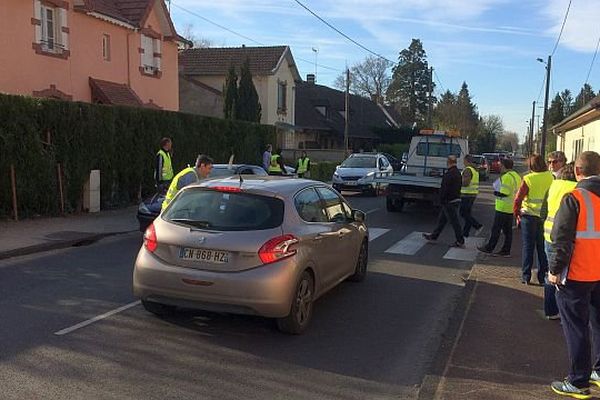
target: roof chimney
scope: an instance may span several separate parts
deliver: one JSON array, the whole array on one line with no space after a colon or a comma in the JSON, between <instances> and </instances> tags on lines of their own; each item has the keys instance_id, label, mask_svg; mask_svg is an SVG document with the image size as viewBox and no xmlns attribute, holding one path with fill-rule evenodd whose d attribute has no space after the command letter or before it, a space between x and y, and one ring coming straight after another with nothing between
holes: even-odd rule
<instances>
[{"instance_id":1,"label":"roof chimney","mask_svg":"<svg viewBox=\"0 0 600 400\"><path fill-rule=\"evenodd\" d=\"M306 78L307 82L307 83L312 84L314 85L316 81L315 80L315 75L313 74L307 74Z\"/></svg>"}]
</instances>

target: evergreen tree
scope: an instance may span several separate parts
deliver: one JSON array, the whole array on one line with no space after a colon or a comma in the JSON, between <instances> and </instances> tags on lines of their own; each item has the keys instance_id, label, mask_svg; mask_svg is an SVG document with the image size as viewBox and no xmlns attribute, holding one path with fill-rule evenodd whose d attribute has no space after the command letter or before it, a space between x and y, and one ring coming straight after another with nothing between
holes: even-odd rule
<instances>
[{"instance_id":1,"label":"evergreen tree","mask_svg":"<svg viewBox=\"0 0 600 400\"><path fill-rule=\"evenodd\" d=\"M261 105L259 101L258 94L252 79L252 75L250 70L249 59L246 59L242 67L240 74L240 78L238 92L238 100L235 106L235 119L259 123L261 119Z\"/></svg>"},{"instance_id":2,"label":"evergreen tree","mask_svg":"<svg viewBox=\"0 0 600 400\"><path fill-rule=\"evenodd\" d=\"M458 129L457 118L457 100L456 95L449 90L447 90L441 97L434 110L433 119L435 128L440 129Z\"/></svg>"},{"instance_id":3,"label":"evergreen tree","mask_svg":"<svg viewBox=\"0 0 600 400\"><path fill-rule=\"evenodd\" d=\"M552 101L550 106L548 110L548 116L549 128L555 125L561 121L565 118L565 114L564 109L563 100L560 94L556 92L556 95Z\"/></svg>"},{"instance_id":4,"label":"evergreen tree","mask_svg":"<svg viewBox=\"0 0 600 400\"><path fill-rule=\"evenodd\" d=\"M471 96L469 92L467 83L463 82L456 101L456 108L457 128L461 133L462 136L468 139L478 135L478 131L479 116L478 114L476 105L472 101Z\"/></svg>"},{"instance_id":5,"label":"evergreen tree","mask_svg":"<svg viewBox=\"0 0 600 400\"><path fill-rule=\"evenodd\" d=\"M590 85L586 83L582 88L580 92L576 98L575 101L573 112L575 112L586 104L593 99L596 95Z\"/></svg>"},{"instance_id":6,"label":"evergreen tree","mask_svg":"<svg viewBox=\"0 0 600 400\"><path fill-rule=\"evenodd\" d=\"M570 115L573 111L573 102L574 102L571 91L569 89L565 89L564 91L560 93L561 101L562 101L563 113L564 117L566 117Z\"/></svg>"},{"instance_id":7,"label":"evergreen tree","mask_svg":"<svg viewBox=\"0 0 600 400\"><path fill-rule=\"evenodd\" d=\"M235 69L233 65L231 65L228 71L225 82L223 90L224 96L224 119L234 119L236 106L238 102L238 95L237 82L238 78Z\"/></svg>"},{"instance_id":8,"label":"evergreen tree","mask_svg":"<svg viewBox=\"0 0 600 400\"><path fill-rule=\"evenodd\" d=\"M401 51L398 58L398 63L392 70L392 80L387 92L387 100L392 103L401 115L406 115L406 118L411 122L423 123L426 119L429 103L429 96L428 87L430 79L430 73L426 53L419 39L413 39L409 47ZM431 86L433 92L434 85L432 81Z\"/></svg>"},{"instance_id":9,"label":"evergreen tree","mask_svg":"<svg viewBox=\"0 0 600 400\"><path fill-rule=\"evenodd\" d=\"M494 115L491 115L480 118L479 123L479 133L474 143L478 152L480 153L487 152L491 152L495 150L497 141L504 131L503 123L501 117Z\"/></svg>"}]
</instances>

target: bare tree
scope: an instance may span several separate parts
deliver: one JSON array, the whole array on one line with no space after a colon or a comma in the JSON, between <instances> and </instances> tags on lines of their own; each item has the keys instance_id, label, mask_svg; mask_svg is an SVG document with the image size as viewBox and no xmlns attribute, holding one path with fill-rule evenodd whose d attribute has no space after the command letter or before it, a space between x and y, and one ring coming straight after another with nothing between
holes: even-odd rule
<instances>
[{"instance_id":1,"label":"bare tree","mask_svg":"<svg viewBox=\"0 0 600 400\"><path fill-rule=\"evenodd\" d=\"M212 40L204 37L200 37L195 33L193 24L189 23L184 28L182 32L182 36L186 39L193 43L193 47L198 48L207 48L213 46L214 44Z\"/></svg>"},{"instance_id":2,"label":"bare tree","mask_svg":"<svg viewBox=\"0 0 600 400\"><path fill-rule=\"evenodd\" d=\"M372 56L367 56L364 61L356 64L350 68L350 91L354 94L373 99L377 99L379 102L383 102L384 96L391 81L390 69L391 65L387 60ZM339 75L334 82L334 86L341 90L345 90L346 86L346 74Z\"/></svg>"},{"instance_id":3,"label":"bare tree","mask_svg":"<svg viewBox=\"0 0 600 400\"><path fill-rule=\"evenodd\" d=\"M517 133L509 131L505 131L498 137L497 146L499 149L509 151L517 151L519 143L519 138Z\"/></svg>"}]
</instances>

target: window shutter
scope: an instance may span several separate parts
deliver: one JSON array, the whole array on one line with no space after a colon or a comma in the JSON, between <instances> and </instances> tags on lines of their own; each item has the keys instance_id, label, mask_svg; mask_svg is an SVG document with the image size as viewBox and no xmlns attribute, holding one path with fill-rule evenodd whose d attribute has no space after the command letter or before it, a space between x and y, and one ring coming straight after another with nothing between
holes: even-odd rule
<instances>
[{"instance_id":1,"label":"window shutter","mask_svg":"<svg viewBox=\"0 0 600 400\"><path fill-rule=\"evenodd\" d=\"M152 38L148 37L149 36L142 35L142 48L144 49L144 53L142 55L142 66L144 67L149 66L153 66L153 57L154 59L153 52L154 48L153 47Z\"/></svg>"},{"instance_id":2,"label":"window shutter","mask_svg":"<svg viewBox=\"0 0 600 400\"><path fill-rule=\"evenodd\" d=\"M66 50L68 50L69 38L67 33L62 30L63 27L68 27L67 20L67 10L61 8L57 10L57 39L60 45Z\"/></svg>"},{"instance_id":3,"label":"window shutter","mask_svg":"<svg viewBox=\"0 0 600 400\"><path fill-rule=\"evenodd\" d=\"M159 54L161 54L161 40L159 39L153 39L154 47L154 51L152 52ZM153 55L154 64L158 70L161 70L161 58L159 57L154 57L154 53Z\"/></svg>"},{"instance_id":4,"label":"window shutter","mask_svg":"<svg viewBox=\"0 0 600 400\"><path fill-rule=\"evenodd\" d=\"M39 0L35 0L34 3L34 18L39 21L43 20L42 19L41 10L41 3ZM42 29L41 25L35 25L34 27L35 43L40 43L42 38Z\"/></svg>"}]
</instances>

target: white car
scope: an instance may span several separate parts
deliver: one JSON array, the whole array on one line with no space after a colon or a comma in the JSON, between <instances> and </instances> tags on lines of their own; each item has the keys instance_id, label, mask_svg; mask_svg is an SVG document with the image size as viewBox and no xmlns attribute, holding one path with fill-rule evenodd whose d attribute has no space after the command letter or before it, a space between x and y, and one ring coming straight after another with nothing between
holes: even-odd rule
<instances>
[{"instance_id":1,"label":"white car","mask_svg":"<svg viewBox=\"0 0 600 400\"><path fill-rule=\"evenodd\" d=\"M384 175L393 173L393 168L390 163L384 155L377 153L356 153L350 155L342 164L337 167L332 177L332 186L339 191L354 191L376 195L377 184L374 180L376 172Z\"/></svg>"}]
</instances>

